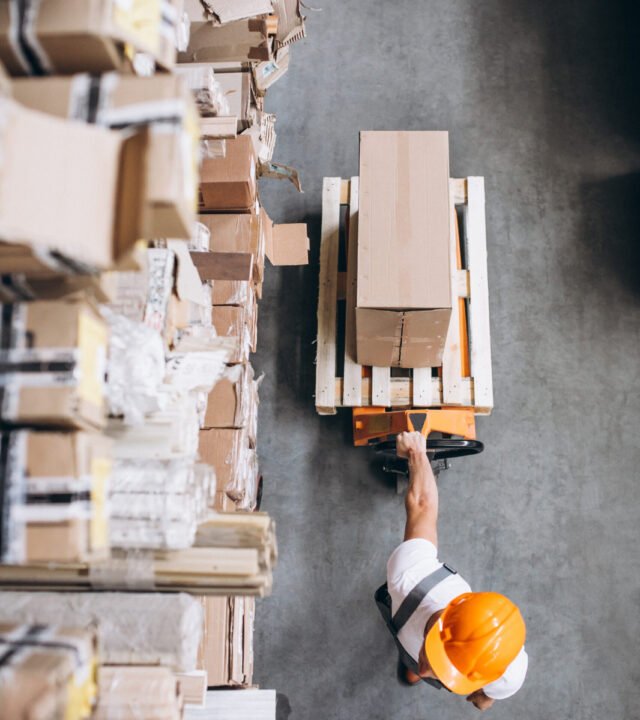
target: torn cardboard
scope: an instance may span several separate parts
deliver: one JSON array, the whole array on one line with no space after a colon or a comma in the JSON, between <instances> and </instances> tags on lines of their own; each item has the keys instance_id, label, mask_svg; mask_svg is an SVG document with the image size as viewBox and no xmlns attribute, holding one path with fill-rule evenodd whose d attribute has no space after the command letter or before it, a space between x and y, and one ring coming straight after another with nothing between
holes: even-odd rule
<instances>
[{"instance_id":1,"label":"torn cardboard","mask_svg":"<svg viewBox=\"0 0 640 720\"><path fill-rule=\"evenodd\" d=\"M251 18L261 15L267 15L273 13L273 6L271 0L203 0L209 12L216 18L219 23L224 24L238 20Z\"/></svg>"},{"instance_id":2,"label":"torn cardboard","mask_svg":"<svg viewBox=\"0 0 640 720\"><path fill-rule=\"evenodd\" d=\"M221 26L215 26L211 21L192 20L190 27L190 37L187 51L178 54L178 61L182 63L205 62L225 62L266 61L272 59L272 42L269 36L269 24L265 19L254 18L234 21Z\"/></svg>"},{"instance_id":3,"label":"torn cardboard","mask_svg":"<svg viewBox=\"0 0 640 720\"><path fill-rule=\"evenodd\" d=\"M441 365L451 311L451 294L449 260L450 229L448 132L362 132L361 136L360 159L360 197L358 235L357 305L356 314L357 359L360 364L377 366L430 367Z\"/></svg>"}]
</instances>

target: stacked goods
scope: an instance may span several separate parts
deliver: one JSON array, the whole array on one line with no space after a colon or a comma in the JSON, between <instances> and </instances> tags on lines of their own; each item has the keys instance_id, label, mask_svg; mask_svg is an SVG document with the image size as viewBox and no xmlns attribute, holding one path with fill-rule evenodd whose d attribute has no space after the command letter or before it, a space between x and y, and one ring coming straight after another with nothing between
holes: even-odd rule
<instances>
[{"instance_id":1,"label":"stacked goods","mask_svg":"<svg viewBox=\"0 0 640 720\"><path fill-rule=\"evenodd\" d=\"M89 630L56 626L0 623L0 707L3 718L37 718L41 720L83 720L91 717L96 695L96 679L97 653L95 633Z\"/></svg>"},{"instance_id":2,"label":"stacked goods","mask_svg":"<svg viewBox=\"0 0 640 720\"><path fill-rule=\"evenodd\" d=\"M265 110L265 90L287 71L291 44L305 35L299 0L0 0L0 564L0 644L8 646L0 670L0 714L13 717L182 718L192 703L212 708L222 717L250 713L275 718L273 695L251 691L235 702L205 691L208 686L246 688L252 685L255 597L270 593L276 556L275 531L269 516L258 512L260 485L257 452L258 381L249 360L258 342L257 321L267 256L276 265L306 264L309 247L305 225L274 225L259 201L258 178L266 175L299 183L295 170L273 162L276 117ZM42 189L33 212L34 178ZM57 650L60 644L75 648L72 658Z\"/></svg>"}]
</instances>

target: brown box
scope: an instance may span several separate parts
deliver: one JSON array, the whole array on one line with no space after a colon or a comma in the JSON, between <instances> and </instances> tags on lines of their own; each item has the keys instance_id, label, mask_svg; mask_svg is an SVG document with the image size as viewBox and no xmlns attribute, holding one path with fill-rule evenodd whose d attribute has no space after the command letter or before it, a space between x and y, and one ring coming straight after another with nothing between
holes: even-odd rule
<instances>
[{"instance_id":1,"label":"brown box","mask_svg":"<svg viewBox=\"0 0 640 720\"><path fill-rule=\"evenodd\" d=\"M251 410L254 372L250 363L228 367L220 380L216 384L208 396L203 428L240 428L247 427Z\"/></svg>"},{"instance_id":2,"label":"brown box","mask_svg":"<svg viewBox=\"0 0 640 720\"><path fill-rule=\"evenodd\" d=\"M269 234L266 246L266 255L274 266L304 265L308 264L309 242L307 234L307 225L303 223L292 223L290 224L274 224Z\"/></svg>"},{"instance_id":3,"label":"brown box","mask_svg":"<svg viewBox=\"0 0 640 720\"><path fill-rule=\"evenodd\" d=\"M0 151L3 161L0 171L0 272L5 273L20 273L43 276L66 274L79 268L107 268L123 258L132 248L139 236L138 225L142 207L140 158L146 146L146 133L134 135L123 141L120 134L102 128L59 119L26 109L14 101L0 98L0 120L3 130L0 140ZM43 190L34 196L37 187Z\"/></svg>"},{"instance_id":4,"label":"brown box","mask_svg":"<svg viewBox=\"0 0 640 720\"><path fill-rule=\"evenodd\" d=\"M2 306L5 324L13 328L12 339L13 347L6 349L6 364L2 421L10 423L51 426L69 429L100 428L105 424L105 406L104 389L108 336L108 329L98 310L89 301L72 299L68 301L40 301ZM37 370L32 369L37 362Z\"/></svg>"},{"instance_id":5,"label":"brown box","mask_svg":"<svg viewBox=\"0 0 640 720\"><path fill-rule=\"evenodd\" d=\"M95 633L77 629L41 626L9 625L1 624L0 629L0 654L7 660L0 669L0 709L2 718L8 720L20 719L55 720L59 718L77 717L77 707L90 707L96 695L96 684L95 669L97 665Z\"/></svg>"},{"instance_id":6,"label":"brown box","mask_svg":"<svg viewBox=\"0 0 640 720\"><path fill-rule=\"evenodd\" d=\"M191 19L189 44L187 50L178 54L178 61L182 63L205 62L222 62L263 61L272 59L272 42L269 38L267 20L260 18L243 19L221 26L215 26L209 21L203 20L202 6L195 0L190 0L187 4L187 11Z\"/></svg>"},{"instance_id":7,"label":"brown box","mask_svg":"<svg viewBox=\"0 0 640 720\"><path fill-rule=\"evenodd\" d=\"M247 136L241 136L226 141L226 155L222 158L204 158L201 168L199 206L201 211L237 212L248 213L255 210L257 185L256 162L252 140Z\"/></svg>"},{"instance_id":8,"label":"brown box","mask_svg":"<svg viewBox=\"0 0 640 720\"><path fill-rule=\"evenodd\" d=\"M201 659L201 666L207 673L209 687L224 686L229 683L229 646L228 639L230 616L230 599L224 596L220 597L207 596L202 598L204 620L203 635L200 653Z\"/></svg>"},{"instance_id":9,"label":"brown box","mask_svg":"<svg viewBox=\"0 0 640 720\"><path fill-rule=\"evenodd\" d=\"M111 444L108 438L96 433L74 432L47 432L23 431L25 436L24 464L19 468L11 468L25 477L27 503L24 509L24 518L27 523L26 536L26 562L81 562L106 556L109 548L108 528L107 485L111 470Z\"/></svg>"},{"instance_id":10,"label":"brown box","mask_svg":"<svg viewBox=\"0 0 640 720\"><path fill-rule=\"evenodd\" d=\"M255 506L255 502L257 490L257 461L255 451L251 447L251 443L247 428L241 429L206 429L200 431L199 442L199 454L202 461L213 466L216 472L218 491L223 491L242 508L251 509Z\"/></svg>"},{"instance_id":11,"label":"brown box","mask_svg":"<svg viewBox=\"0 0 640 720\"><path fill-rule=\"evenodd\" d=\"M261 208L259 213L237 214L200 214L198 220L210 231L210 240L209 247L212 252L233 252L252 253L254 257L254 269L256 282L260 282L264 275L264 262L267 240L271 229L272 223L265 210Z\"/></svg>"},{"instance_id":12,"label":"brown box","mask_svg":"<svg viewBox=\"0 0 640 720\"><path fill-rule=\"evenodd\" d=\"M234 352L229 361L231 363L244 363L248 361L250 353L255 344L255 313L257 306L257 302L253 308L253 314L247 307L239 306L212 306L212 321L218 335L222 337L235 337L236 341Z\"/></svg>"},{"instance_id":13,"label":"brown box","mask_svg":"<svg viewBox=\"0 0 640 720\"><path fill-rule=\"evenodd\" d=\"M429 367L441 365L451 311L451 292L449 260L450 241L449 165L448 132L362 132L360 148L360 197L358 235L357 306L356 312L357 358L360 364L378 366Z\"/></svg>"},{"instance_id":14,"label":"brown box","mask_svg":"<svg viewBox=\"0 0 640 720\"><path fill-rule=\"evenodd\" d=\"M56 75L84 72L96 74L113 70L124 70L130 67L130 50L148 53L159 63L169 70L175 62L176 51L174 43L162 40L166 32L174 32L179 14L170 22L164 14L158 12L158 6L154 3L113 3L109 0L48 0L30 4L26 20L20 25L15 2L0 2L0 59L5 63L11 75L46 74ZM28 55L24 50L25 46L31 50Z\"/></svg>"},{"instance_id":15,"label":"brown box","mask_svg":"<svg viewBox=\"0 0 640 720\"><path fill-rule=\"evenodd\" d=\"M64 77L20 79L14 82L14 98L29 108L63 118L90 121L92 104L100 108L98 120L102 124L119 128L147 124L150 129L143 165L145 194L144 212L140 217L138 232L140 237L150 238L163 237L190 239L196 219L199 139L198 115L191 91L181 77L166 74L153 77L111 76L100 84L96 95L96 88L87 75Z\"/></svg>"}]
</instances>

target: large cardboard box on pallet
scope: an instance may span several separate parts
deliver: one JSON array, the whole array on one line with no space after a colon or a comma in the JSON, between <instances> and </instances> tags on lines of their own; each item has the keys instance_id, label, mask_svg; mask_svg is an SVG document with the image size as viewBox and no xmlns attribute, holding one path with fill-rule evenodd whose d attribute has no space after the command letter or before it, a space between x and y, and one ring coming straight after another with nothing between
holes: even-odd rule
<instances>
[{"instance_id":1,"label":"large cardboard box on pallet","mask_svg":"<svg viewBox=\"0 0 640 720\"><path fill-rule=\"evenodd\" d=\"M371 366L434 367L441 365L451 313L449 163L448 132L362 132L360 144L360 175L356 323L358 363Z\"/></svg>"},{"instance_id":2,"label":"large cardboard box on pallet","mask_svg":"<svg viewBox=\"0 0 640 720\"><path fill-rule=\"evenodd\" d=\"M93 82L87 74L65 77L17 79L13 84L14 98L29 108L57 116L121 128L145 124L149 127L148 142L142 163L145 195L144 210L139 219L139 235L146 238L165 237L188 239L192 233L196 215L198 174L199 124L196 106L191 92L182 78L171 75L145 77L108 75L103 77L100 83Z\"/></svg>"},{"instance_id":3,"label":"large cardboard box on pallet","mask_svg":"<svg viewBox=\"0 0 640 720\"><path fill-rule=\"evenodd\" d=\"M204 158L201 168L199 206L201 211L248 213L254 211L256 207L257 179L256 159L252 139L247 136L241 136L226 141L226 153L224 157Z\"/></svg>"},{"instance_id":4,"label":"large cardboard box on pallet","mask_svg":"<svg viewBox=\"0 0 640 720\"><path fill-rule=\"evenodd\" d=\"M176 50L174 38L180 17L176 2L169 2L171 12L164 12L160 2L114 2L110 0L48 0L41 2L30 2L28 12L22 14L18 7L21 3L5 1L0 3L0 59L5 63L10 74L17 76L32 74L67 74L77 72L99 73L114 70L125 70L131 66L131 50L147 53L168 70L175 62Z\"/></svg>"},{"instance_id":5,"label":"large cardboard box on pallet","mask_svg":"<svg viewBox=\"0 0 640 720\"><path fill-rule=\"evenodd\" d=\"M13 100L0 98L0 157L0 270L3 274L18 273L45 275L68 274L71 269L108 268L127 254L139 238L138 225L143 203L141 160L148 140L144 132L132 135L125 139L118 133L102 128L59 119L23 107Z\"/></svg>"}]
</instances>

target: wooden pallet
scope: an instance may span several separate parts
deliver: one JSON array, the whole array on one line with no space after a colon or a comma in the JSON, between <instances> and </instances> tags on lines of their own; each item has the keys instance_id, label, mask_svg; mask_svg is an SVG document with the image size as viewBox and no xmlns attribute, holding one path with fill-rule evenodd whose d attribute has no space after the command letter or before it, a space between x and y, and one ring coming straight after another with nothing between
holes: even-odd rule
<instances>
[{"instance_id":1,"label":"wooden pallet","mask_svg":"<svg viewBox=\"0 0 640 720\"><path fill-rule=\"evenodd\" d=\"M490 414L493 405L486 241L484 178L450 179L451 233L450 251L451 258L452 316L441 369L421 368L407 371L405 376L397 378L390 368L372 367L368 373L356 362L355 341L355 321L359 179L324 178L320 267L315 404L319 415L335 414L338 407L473 407L477 414ZM466 306L470 369L469 377L463 376L459 329L459 298L464 298ZM341 230L341 206L348 206L343 233L346 237L346 273L338 272ZM338 313L344 313L344 368L342 376L338 376ZM464 269L458 270L456 260L458 228L463 247ZM344 310L340 301L344 297Z\"/></svg>"}]
</instances>

